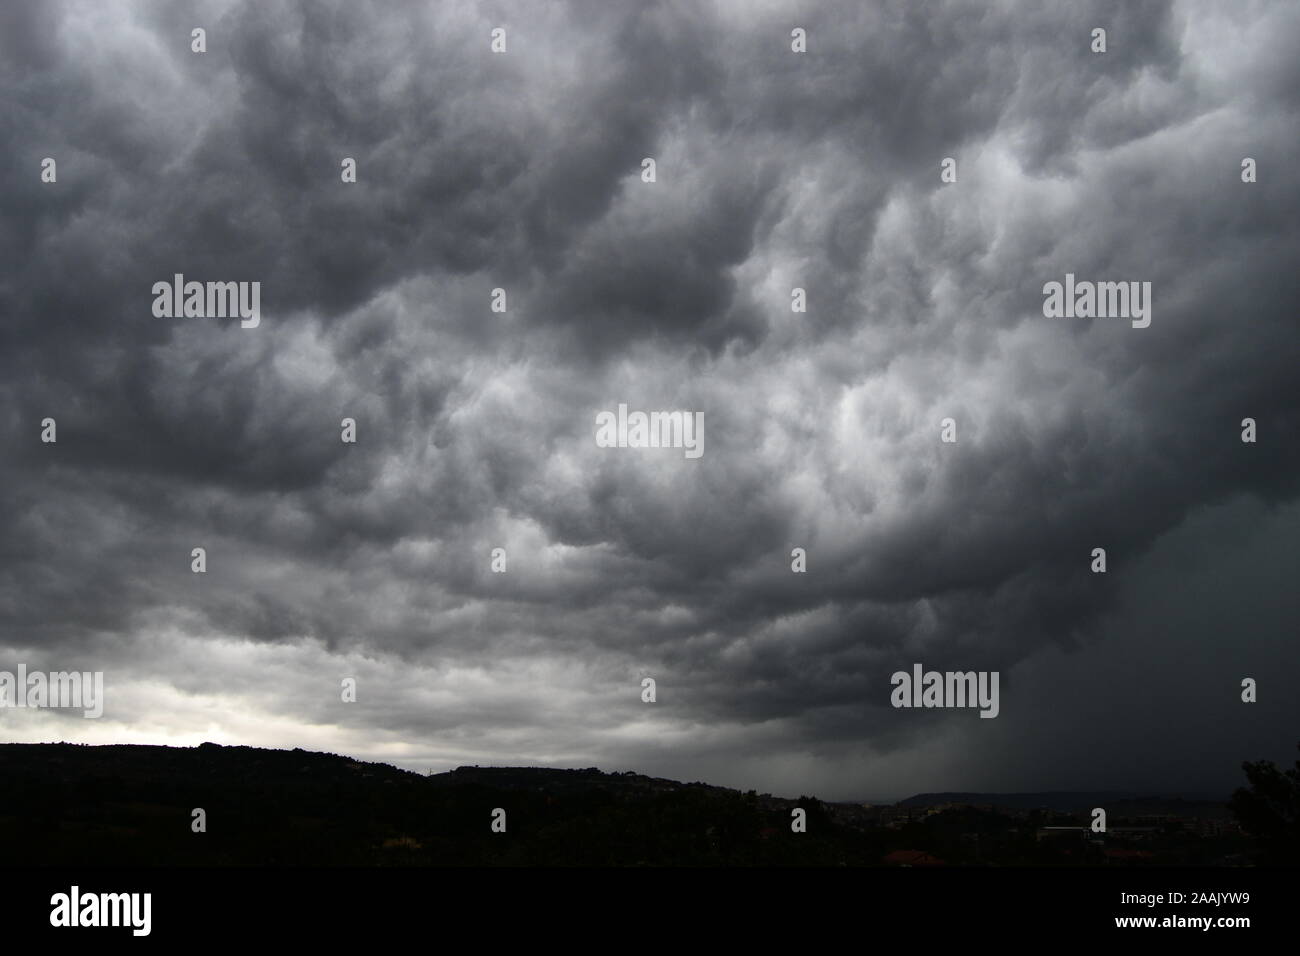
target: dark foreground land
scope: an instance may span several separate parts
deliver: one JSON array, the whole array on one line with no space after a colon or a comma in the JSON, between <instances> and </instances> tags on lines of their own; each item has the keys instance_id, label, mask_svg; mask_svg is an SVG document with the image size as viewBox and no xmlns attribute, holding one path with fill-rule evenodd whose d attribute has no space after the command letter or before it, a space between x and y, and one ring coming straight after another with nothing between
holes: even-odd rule
<instances>
[{"instance_id":1,"label":"dark foreground land","mask_svg":"<svg viewBox=\"0 0 1300 956\"><path fill-rule=\"evenodd\" d=\"M0 843L10 861L39 865L891 865L1239 865L1253 863L1252 846L1222 802L1146 798L1117 794L929 794L886 806L785 799L694 783L588 770L468 767L428 776L330 754L205 745L194 748L54 744L0 744ZM1107 806L1108 833L1095 835L1087 827L1092 806ZM806 810L806 833L791 832L792 809ZM506 810L506 833L492 832L493 810ZM192 832L194 809L206 811L206 833Z\"/></svg>"}]
</instances>

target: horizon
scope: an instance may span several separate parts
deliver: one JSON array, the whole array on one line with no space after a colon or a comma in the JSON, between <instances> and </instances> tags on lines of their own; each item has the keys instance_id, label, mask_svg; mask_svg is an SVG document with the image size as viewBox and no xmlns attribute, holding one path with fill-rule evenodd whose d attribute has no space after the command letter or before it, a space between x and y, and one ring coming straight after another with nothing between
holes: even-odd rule
<instances>
[{"instance_id":1,"label":"horizon","mask_svg":"<svg viewBox=\"0 0 1300 956\"><path fill-rule=\"evenodd\" d=\"M206 745L224 748L239 748L284 753L303 752L323 756L331 756L360 763L383 765L421 777L448 774L460 769L585 771L594 769L604 775L619 775L630 772L638 776L667 780L684 784L699 784L746 793L757 788L722 784L707 780L687 780L645 773L632 768L610 769L599 767L571 767L533 764L501 765L465 764L443 770L421 769L379 760L364 760L352 754L307 750L303 748L265 747L207 741L192 745L135 743L112 743L92 744L61 740L57 741L0 741L0 747L16 746L138 747L177 750L194 750ZM964 796L999 797L1055 796L1068 794L1113 796L1126 800L1182 800L1190 802L1226 803L1232 793L1221 796L1205 793L1150 791L1136 791L1122 788L1101 790L1087 789L1004 791L978 791L959 789L921 791L893 799L829 799L815 793L785 794L761 791L761 795L783 800L797 800L804 795L829 803L865 805L895 805L920 797Z\"/></svg>"}]
</instances>

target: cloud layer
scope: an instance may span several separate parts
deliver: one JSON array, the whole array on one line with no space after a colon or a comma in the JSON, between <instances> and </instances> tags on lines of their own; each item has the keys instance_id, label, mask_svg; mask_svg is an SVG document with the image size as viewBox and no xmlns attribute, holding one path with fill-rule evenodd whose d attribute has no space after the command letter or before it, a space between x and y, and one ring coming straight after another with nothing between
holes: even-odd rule
<instances>
[{"instance_id":1,"label":"cloud layer","mask_svg":"<svg viewBox=\"0 0 1300 956\"><path fill-rule=\"evenodd\" d=\"M3 11L3 230L0 234L0 661L107 671L107 714L97 723L50 712L2 711L5 739L238 743L313 747L440 769L462 763L594 764L794 794L883 798L921 789L1141 788L1220 791L1236 784L1240 760L1288 756L1296 735L1300 389L1296 310L1300 11L1292 3L978 4L591 3L556 4L223 3L23 4ZM917 661L939 669L1002 670L1001 717L891 709L889 675ZM705 456L595 446L595 413L619 405L704 412ZM262 323L153 317L151 285L173 276L262 282ZM1065 276L1153 283L1153 322L1043 318L1041 289ZM1239 703L1245 676L1260 679L1260 704ZM358 678L358 703L340 702L339 680ZM190 549L207 548L208 573L190 573ZM1107 548L1109 573L1089 572L1092 548ZM640 702L641 677L658 680L658 703ZM791 28L808 30L808 53L790 52ZM357 158L357 183L340 182L341 158ZM1108 29L1108 52L1089 51L1094 26ZM808 573L790 573L793 547L807 549ZM44 417L57 419L58 444L39 441ZM341 418L357 420L357 444L340 442ZM507 28L507 53L488 50L495 26ZM957 159L958 182L940 182L942 158ZM39 180L45 156L58 160L58 183ZM207 53L190 52L192 28L207 29ZM1244 156L1257 160L1258 183L1240 182ZM1245 416L1258 421L1258 443L1239 440ZM792 288L807 289L807 313L791 312ZM494 547L507 550L508 572L490 572ZM940 443L940 420L951 417L959 441ZM656 159L657 182L641 181L642 158Z\"/></svg>"}]
</instances>

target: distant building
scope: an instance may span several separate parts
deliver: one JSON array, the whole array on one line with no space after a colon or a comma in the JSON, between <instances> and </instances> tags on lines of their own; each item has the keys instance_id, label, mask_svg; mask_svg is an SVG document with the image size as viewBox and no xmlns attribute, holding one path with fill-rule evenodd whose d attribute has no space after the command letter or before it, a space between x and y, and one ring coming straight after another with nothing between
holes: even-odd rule
<instances>
[{"instance_id":1,"label":"distant building","mask_svg":"<svg viewBox=\"0 0 1300 956\"><path fill-rule=\"evenodd\" d=\"M1035 836L1038 843L1045 840L1058 841L1065 839L1087 840L1090 831L1090 827L1068 826L1048 826L1037 828Z\"/></svg>"},{"instance_id":2,"label":"distant building","mask_svg":"<svg viewBox=\"0 0 1300 956\"><path fill-rule=\"evenodd\" d=\"M914 850L897 850L886 855L881 861L887 864L902 866L925 866L946 865L944 861L926 851Z\"/></svg>"},{"instance_id":3,"label":"distant building","mask_svg":"<svg viewBox=\"0 0 1300 956\"><path fill-rule=\"evenodd\" d=\"M1150 851L1118 848L1106 849L1104 852L1107 862L1138 862L1152 859L1153 855Z\"/></svg>"}]
</instances>

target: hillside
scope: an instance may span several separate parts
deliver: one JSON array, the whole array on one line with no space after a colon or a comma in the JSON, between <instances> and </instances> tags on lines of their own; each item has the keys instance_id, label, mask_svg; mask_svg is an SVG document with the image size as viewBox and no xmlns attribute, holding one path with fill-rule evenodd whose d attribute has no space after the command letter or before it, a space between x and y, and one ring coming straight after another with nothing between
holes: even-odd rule
<instances>
[{"instance_id":1,"label":"hillside","mask_svg":"<svg viewBox=\"0 0 1300 956\"><path fill-rule=\"evenodd\" d=\"M790 833L790 808L796 804L706 785L590 770L466 767L432 777L330 754L205 745L194 748L52 744L0 744L0 838L11 857L44 864L265 864L452 865L861 864L877 859L876 847L862 835L832 822L816 800L804 800L810 833ZM192 809L206 810L207 833L191 832ZM507 832L491 832L492 810L506 809Z\"/></svg>"},{"instance_id":2,"label":"hillside","mask_svg":"<svg viewBox=\"0 0 1300 956\"><path fill-rule=\"evenodd\" d=\"M888 807L778 798L703 784L587 769L465 767L430 776L332 754L204 745L193 748L121 745L0 744L0 840L8 858L40 865L560 865L848 865L1194 863L1241 862L1248 843L1230 822L1206 819L1226 815L1222 804L1132 799L1131 795L957 793L921 795ZM1106 805L1114 835L1100 839L1058 828L1082 828L1092 805ZM206 811L207 832L195 833L191 827L195 807ZM806 811L806 832L792 832L792 809ZM492 832L493 811L506 811L506 832ZM1124 835L1125 823L1142 826Z\"/></svg>"}]
</instances>

